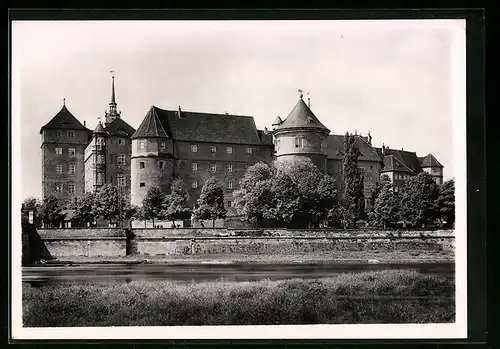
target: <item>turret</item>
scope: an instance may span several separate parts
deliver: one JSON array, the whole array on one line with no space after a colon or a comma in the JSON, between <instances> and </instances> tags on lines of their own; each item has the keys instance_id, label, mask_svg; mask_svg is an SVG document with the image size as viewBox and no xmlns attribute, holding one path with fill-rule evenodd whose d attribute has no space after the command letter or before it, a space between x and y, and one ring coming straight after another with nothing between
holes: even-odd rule
<instances>
[{"instance_id":1,"label":"turret","mask_svg":"<svg viewBox=\"0 0 500 349\"><path fill-rule=\"evenodd\" d=\"M105 130L100 120L98 124L93 132L93 142L92 149L94 157L94 191L97 190L105 184L106 184L106 167L107 169L106 160L106 145L108 133Z\"/></svg>"},{"instance_id":2,"label":"turret","mask_svg":"<svg viewBox=\"0 0 500 349\"><path fill-rule=\"evenodd\" d=\"M308 158L321 170L326 172L327 156L324 142L331 131L322 124L303 100L303 95L301 89L300 92L299 100L286 119L281 122L278 117L273 124L274 128L273 134L275 138L276 152L277 161L292 161L302 158Z\"/></svg>"}]
</instances>

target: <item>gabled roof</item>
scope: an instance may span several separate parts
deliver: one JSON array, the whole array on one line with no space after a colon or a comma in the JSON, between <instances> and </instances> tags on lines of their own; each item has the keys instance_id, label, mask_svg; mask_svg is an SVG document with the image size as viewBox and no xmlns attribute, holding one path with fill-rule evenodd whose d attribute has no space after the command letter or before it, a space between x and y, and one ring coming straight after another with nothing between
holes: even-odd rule
<instances>
[{"instance_id":1,"label":"gabled roof","mask_svg":"<svg viewBox=\"0 0 500 349\"><path fill-rule=\"evenodd\" d=\"M339 160L343 158L344 142L344 135L330 135L326 138L327 150L327 159L335 159ZM377 153L374 147L373 147L364 139L360 136L354 136L355 142L361 154L358 160L369 161L376 161L381 162L381 157Z\"/></svg>"},{"instance_id":2,"label":"gabled roof","mask_svg":"<svg viewBox=\"0 0 500 349\"><path fill-rule=\"evenodd\" d=\"M433 167L443 167L440 163L432 154L428 154L427 156L420 158L419 157L420 165L422 168Z\"/></svg>"},{"instance_id":3,"label":"gabled roof","mask_svg":"<svg viewBox=\"0 0 500 349\"><path fill-rule=\"evenodd\" d=\"M415 152L406 151L402 150L398 150L389 148L385 148L385 157L381 148L375 148L377 152L382 158L386 157L390 155L394 156L397 160L413 172L416 173L422 172L422 169L420 165L419 159Z\"/></svg>"},{"instance_id":4,"label":"gabled roof","mask_svg":"<svg viewBox=\"0 0 500 349\"><path fill-rule=\"evenodd\" d=\"M62 109L46 124L40 129L40 134L45 129L58 129L79 130L84 130L89 131L89 129L82 125L74 115L67 109L65 105L63 105Z\"/></svg>"},{"instance_id":5,"label":"gabled roof","mask_svg":"<svg viewBox=\"0 0 500 349\"><path fill-rule=\"evenodd\" d=\"M166 110L153 106L148 113L143 123L154 114L158 117L164 130L168 136L177 140L223 143L261 144L253 117L225 114L219 114L172 110ZM140 127L132 138L140 138L146 132L142 132Z\"/></svg>"},{"instance_id":6,"label":"gabled roof","mask_svg":"<svg viewBox=\"0 0 500 349\"><path fill-rule=\"evenodd\" d=\"M288 128L313 128L330 132L318 119L306 104L301 97L288 116L277 128L277 130Z\"/></svg>"},{"instance_id":7,"label":"gabled roof","mask_svg":"<svg viewBox=\"0 0 500 349\"><path fill-rule=\"evenodd\" d=\"M156 108L153 105L149 110L136 132L132 135L132 139L141 138L168 138L167 132L165 130L159 118Z\"/></svg>"},{"instance_id":8,"label":"gabled roof","mask_svg":"<svg viewBox=\"0 0 500 349\"><path fill-rule=\"evenodd\" d=\"M122 119L120 118L116 118L110 123L105 127L105 129L111 136L118 135L126 136L131 137L136 131L135 129Z\"/></svg>"},{"instance_id":9,"label":"gabled roof","mask_svg":"<svg viewBox=\"0 0 500 349\"><path fill-rule=\"evenodd\" d=\"M415 172L403 163L403 162L393 155L386 155L384 158L383 163L384 161L384 166L381 171L382 172L389 172L394 171L411 173Z\"/></svg>"}]
</instances>

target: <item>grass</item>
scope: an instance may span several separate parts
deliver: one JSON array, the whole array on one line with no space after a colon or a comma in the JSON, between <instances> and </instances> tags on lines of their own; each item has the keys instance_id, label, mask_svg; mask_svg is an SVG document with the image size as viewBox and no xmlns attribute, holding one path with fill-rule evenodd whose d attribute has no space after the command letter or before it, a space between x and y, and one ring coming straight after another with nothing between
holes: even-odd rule
<instances>
[{"instance_id":1,"label":"grass","mask_svg":"<svg viewBox=\"0 0 500 349\"><path fill-rule=\"evenodd\" d=\"M312 280L297 279L284 281L228 282L180 283L165 281L144 281L119 284L104 283L100 284L64 283L38 287L24 286L23 291L23 321L25 327L112 326L170 326L193 325L254 325L309 324L404 323L438 323L453 322L455 317L454 282L443 278L422 275L414 271L391 270L350 274L342 274L336 277Z\"/></svg>"}]
</instances>

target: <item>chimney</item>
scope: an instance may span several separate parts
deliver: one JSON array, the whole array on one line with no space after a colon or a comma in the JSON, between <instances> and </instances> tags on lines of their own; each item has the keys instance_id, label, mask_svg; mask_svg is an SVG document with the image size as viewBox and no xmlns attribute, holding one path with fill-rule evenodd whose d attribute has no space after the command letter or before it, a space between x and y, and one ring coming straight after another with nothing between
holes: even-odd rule
<instances>
[{"instance_id":1,"label":"chimney","mask_svg":"<svg viewBox=\"0 0 500 349\"><path fill-rule=\"evenodd\" d=\"M178 117L181 118L181 106L179 106L178 109Z\"/></svg>"},{"instance_id":2,"label":"chimney","mask_svg":"<svg viewBox=\"0 0 500 349\"><path fill-rule=\"evenodd\" d=\"M86 126L86 121L84 119L83 124L85 128Z\"/></svg>"},{"instance_id":3,"label":"chimney","mask_svg":"<svg viewBox=\"0 0 500 349\"><path fill-rule=\"evenodd\" d=\"M371 143L372 139L370 131L368 131L368 142L371 146L372 142Z\"/></svg>"},{"instance_id":4,"label":"chimney","mask_svg":"<svg viewBox=\"0 0 500 349\"><path fill-rule=\"evenodd\" d=\"M386 150L384 143L382 146L382 154L385 155L385 148Z\"/></svg>"},{"instance_id":5,"label":"chimney","mask_svg":"<svg viewBox=\"0 0 500 349\"><path fill-rule=\"evenodd\" d=\"M401 151L404 151L403 147L402 149L401 147Z\"/></svg>"},{"instance_id":6,"label":"chimney","mask_svg":"<svg viewBox=\"0 0 500 349\"><path fill-rule=\"evenodd\" d=\"M308 108L310 108L310 97L308 97Z\"/></svg>"},{"instance_id":7,"label":"chimney","mask_svg":"<svg viewBox=\"0 0 500 349\"><path fill-rule=\"evenodd\" d=\"M268 134L268 130L267 127L264 127L264 134L268 135L266 134Z\"/></svg>"}]
</instances>

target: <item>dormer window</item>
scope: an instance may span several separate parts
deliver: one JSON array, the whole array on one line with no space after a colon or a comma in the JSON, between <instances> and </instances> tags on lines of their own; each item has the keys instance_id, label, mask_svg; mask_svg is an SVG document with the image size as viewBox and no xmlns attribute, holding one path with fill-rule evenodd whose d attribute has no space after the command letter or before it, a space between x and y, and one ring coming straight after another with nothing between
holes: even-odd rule
<instances>
[{"instance_id":1,"label":"dormer window","mask_svg":"<svg viewBox=\"0 0 500 349\"><path fill-rule=\"evenodd\" d=\"M166 143L164 142L160 142L160 149L163 150L166 148Z\"/></svg>"}]
</instances>

